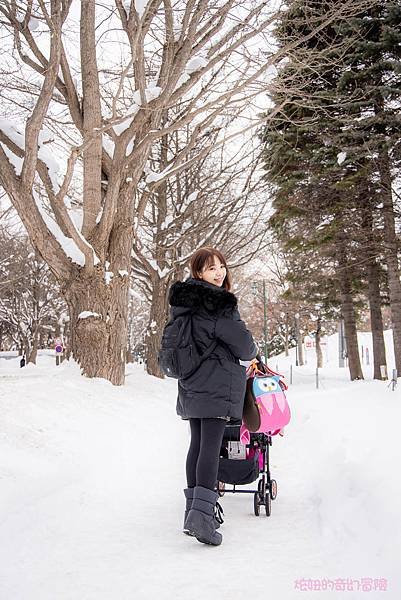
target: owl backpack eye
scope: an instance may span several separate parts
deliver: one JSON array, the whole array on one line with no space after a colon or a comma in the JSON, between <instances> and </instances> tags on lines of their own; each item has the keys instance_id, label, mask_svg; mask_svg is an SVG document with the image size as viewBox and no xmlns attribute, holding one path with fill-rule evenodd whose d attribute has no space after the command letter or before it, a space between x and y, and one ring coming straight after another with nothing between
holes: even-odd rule
<instances>
[{"instance_id":1,"label":"owl backpack eye","mask_svg":"<svg viewBox=\"0 0 401 600\"><path fill-rule=\"evenodd\" d=\"M265 393L272 392L276 390L277 390L277 382L272 378L262 378L258 380L257 381L257 388L261 393Z\"/></svg>"}]
</instances>

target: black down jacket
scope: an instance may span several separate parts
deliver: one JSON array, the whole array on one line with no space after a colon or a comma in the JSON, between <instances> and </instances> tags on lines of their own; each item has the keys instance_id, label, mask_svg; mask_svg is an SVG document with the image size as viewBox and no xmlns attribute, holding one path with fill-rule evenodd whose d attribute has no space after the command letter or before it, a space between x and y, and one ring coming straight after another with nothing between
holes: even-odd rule
<instances>
[{"instance_id":1,"label":"black down jacket","mask_svg":"<svg viewBox=\"0 0 401 600\"><path fill-rule=\"evenodd\" d=\"M250 333L241 319L237 307L237 298L225 289L203 281L190 278L183 282L175 282L170 289L169 300L171 307L171 318L191 312L193 316L193 335L200 352L204 352L217 338L218 344L215 349L192 376L178 381L177 413L184 419L221 417L229 419L241 419L242 415L246 381L245 367L239 364L239 359L250 360L256 356L257 348Z\"/></svg>"}]
</instances>

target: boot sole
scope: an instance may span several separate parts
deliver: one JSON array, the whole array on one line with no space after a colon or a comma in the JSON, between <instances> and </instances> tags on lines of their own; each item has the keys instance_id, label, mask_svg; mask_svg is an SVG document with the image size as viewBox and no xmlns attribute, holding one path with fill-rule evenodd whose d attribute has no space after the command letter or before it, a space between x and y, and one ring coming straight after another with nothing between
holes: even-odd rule
<instances>
[{"instance_id":1,"label":"boot sole","mask_svg":"<svg viewBox=\"0 0 401 600\"><path fill-rule=\"evenodd\" d=\"M189 534L194 537L200 542L209 545L217 546L221 544L222 540L221 534L219 534L215 542L210 540L203 537L203 533L197 528L202 528L203 524L199 520L199 516L190 515L186 523L186 527L188 528Z\"/></svg>"},{"instance_id":2,"label":"boot sole","mask_svg":"<svg viewBox=\"0 0 401 600\"><path fill-rule=\"evenodd\" d=\"M183 533L188 536L194 536L194 534L188 530L183 530Z\"/></svg>"},{"instance_id":3,"label":"boot sole","mask_svg":"<svg viewBox=\"0 0 401 600\"><path fill-rule=\"evenodd\" d=\"M195 534L196 539L201 543L208 545L217 546L221 544L221 540L219 543L213 543L200 537L196 537L196 535Z\"/></svg>"}]
</instances>

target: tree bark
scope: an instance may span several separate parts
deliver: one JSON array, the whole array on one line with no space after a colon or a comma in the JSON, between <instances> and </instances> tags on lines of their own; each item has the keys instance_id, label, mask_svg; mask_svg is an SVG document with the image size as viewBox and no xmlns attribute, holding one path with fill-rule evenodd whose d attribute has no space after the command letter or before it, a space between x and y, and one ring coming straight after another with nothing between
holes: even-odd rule
<instances>
[{"instance_id":1,"label":"tree bark","mask_svg":"<svg viewBox=\"0 0 401 600\"><path fill-rule=\"evenodd\" d=\"M148 330L146 336L146 360L147 372L151 375L161 378L165 377L164 376L158 364L158 355L162 334L166 321L166 294L167 292L165 282L157 277L153 284L152 305L151 303L150 312Z\"/></svg>"},{"instance_id":2,"label":"tree bark","mask_svg":"<svg viewBox=\"0 0 401 600\"><path fill-rule=\"evenodd\" d=\"M96 20L95 16L96 8L95 0L85 0L81 5L80 32L82 83L84 92L83 97L83 136L85 141L90 140L90 144L83 153L83 195L85 206L83 213L82 235L90 239L96 224L96 220L101 207L101 183L102 137L94 133L101 129L102 123L99 77L96 55Z\"/></svg>"},{"instance_id":3,"label":"tree bark","mask_svg":"<svg viewBox=\"0 0 401 600\"><path fill-rule=\"evenodd\" d=\"M337 248L338 252L339 268L338 272L341 296L341 310L344 323L344 327L347 351L348 364L351 380L364 379L361 365L358 344L355 312L353 300L351 280L351 274L345 258L343 240L341 240Z\"/></svg>"},{"instance_id":4,"label":"tree bark","mask_svg":"<svg viewBox=\"0 0 401 600\"><path fill-rule=\"evenodd\" d=\"M370 315L373 347L374 379L382 379L380 366L382 365L387 367L383 329L383 321L381 309L381 303L379 273L379 267L377 261L378 254L374 235L372 210L369 204L367 193L363 199L363 215L362 222L363 230L367 238L367 242L366 249L368 257L366 270L368 283L368 296Z\"/></svg>"},{"instance_id":5,"label":"tree bark","mask_svg":"<svg viewBox=\"0 0 401 600\"><path fill-rule=\"evenodd\" d=\"M398 259L398 242L395 227L395 219L392 195L392 180L388 152L385 147L381 147L379 151L379 166L381 193L383 204L384 236L385 240L384 244L385 256L387 267L390 304L395 362L398 376L401 376L401 292L400 273Z\"/></svg>"},{"instance_id":6,"label":"tree bark","mask_svg":"<svg viewBox=\"0 0 401 600\"><path fill-rule=\"evenodd\" d=\"M39 335L41 330L41 328L39 324L35 324L34 327L32 343L32 347L30 348L29 355L27 355L26 360L27 363L31 363L36 365L38 346Z\"/></svg>"},{"instance_id":7,"label":"tree bark","mask_svg":"<svg viewBox=\"0 0 401 600\"><path fill-rule=\"evenodd\" d=\"M295 335L297 347L297 362L299 366L303 366L304 364L303 348L302 341L302 335L300 331L299 322L299 316L295 316L294 321L295 319Z\"/></svg>"},{"instance_id":8,"label":"tree bark","mask_svg":"<svg viewBox=\"0 0 401 600\"><path fill-rule=\"evenodd\" d=\"M111 276L111 282L106 282L101 268L95 268L91 275L77 269L68 286L63 291L70 313L71 350L73 356L81 366L83 374L89 377L104 377L116 385L124 384L127 331L128 277L119 275L118 271ZM82 314L86 312L91 315Z\"/></svg>"},{"instance_id":9,"label":"tree bark","mask_svg":"<svg viewBox=\"0 0 401 600\"><path fill-rule=\"evenodd\" d=\"M369 263L367 267L368 281L368 295L372 335L374 368L374 379L382 379L380 366L382 365L387 367L383 329L383 321L381 309L381 301L379 281L379 269L374 257Z\"/></svg>"}]
</instances>

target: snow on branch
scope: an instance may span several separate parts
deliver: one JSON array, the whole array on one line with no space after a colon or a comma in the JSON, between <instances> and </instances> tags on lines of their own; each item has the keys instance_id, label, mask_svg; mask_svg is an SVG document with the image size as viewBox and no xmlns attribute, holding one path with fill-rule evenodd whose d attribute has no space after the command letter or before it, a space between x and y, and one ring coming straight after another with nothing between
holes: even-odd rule
<instances>
[{"instance_id":1,"label":"snow on branch","mask_svg":"<svg viewBox=\"0 0 401 600\"><path fill-rule=\"evenodd\" d=\"M86 319L92 317L101 319L102 318L100 314L95 312L89 311L83 311L78 315L78 319Z\"/></svg>"},{"instance_id":2,"label":"snow on branch","mask_svg":"<svg viewBox=\"0 0 401 600\"><path fill-rule=\"evenodd\" d=\"M75 263L81 266L85 266L85 255L74 240L70 237L67 237L56 222L48 213L44 207L41 199L37 193L33 189L33 196L37 207L45 224L50 232L54 237L61 247L66 255ZM92 247L82 235L80 231L76 228L74 223L75 230L81 239L93 253L93 264L97 264L100 262Z\"/></svg>"},{"instance_id":3,"label":"snow on branch","mask_svg":"<svg viewBox=\"0 0 401 600\"><path fill-rule=\"evenodd\" d=\"M19 123L9 119L0 118L0 129L7 137L20 151L19 155L15 154L11 146L5 141L1 144L17 175L20 177L25 154L25 130ZM60 187L58 181L59 170L60 168L58 162L54 157L54 153L49 149L48 144L52 137L51 132L43 127L38 136L38 151L37 153L39 160L43 162L47 168L54 192L57 193Z\"/></svg>"}]
</instances>

